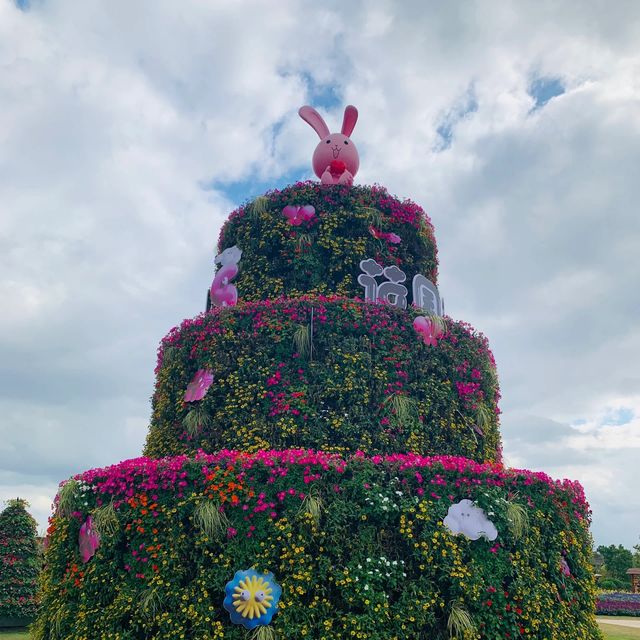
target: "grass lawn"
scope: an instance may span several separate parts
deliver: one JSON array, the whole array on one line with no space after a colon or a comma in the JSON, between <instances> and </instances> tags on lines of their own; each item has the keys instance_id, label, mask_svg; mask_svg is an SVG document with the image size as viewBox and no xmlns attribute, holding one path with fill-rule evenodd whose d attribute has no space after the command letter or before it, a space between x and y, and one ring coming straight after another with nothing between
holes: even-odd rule
<instances>
[{"instance_id":1,"label":"grass lawn","mask_svg":"<svg viewBox=\"0 0 640 640\"><path fill-rule=\"evenodd\" d=\"M609 624L601 624L600 627L603 631L606 640L640 640L640 628L638 629Z\"/></svg>"},{"instance_id":2,"label":"grass lawn","mask_svg":"<svg viewBox=\"0 0 640 640\"><path fill-rule=\"evenodd\" d=\"M603 624L600 625L606 639L607 640L640 640L640 629L629 628L611 624ZM0 640L28 640L29 636L27 632L6 632L0 631Z\"/></svg>"}]
</instances>

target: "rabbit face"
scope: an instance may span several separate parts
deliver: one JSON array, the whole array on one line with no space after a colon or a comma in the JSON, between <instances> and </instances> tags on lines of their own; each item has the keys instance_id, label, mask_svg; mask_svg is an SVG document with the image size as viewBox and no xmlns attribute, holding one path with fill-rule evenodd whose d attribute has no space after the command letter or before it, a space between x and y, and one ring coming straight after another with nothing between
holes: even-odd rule
<instances>
[{"instance_id":1,"label":"rabbit face","mask_svg":"<svg viewBox=\"0 0 640 640\"><path fill-rule=\"evenodd\" d=\"M313 155L312 164L315 174L320 177L333 160L340 160L344 162L348 171L353 175L357 173L359 166L359 156L355 144L346 136L340 133L333 133L328 136L318 144Z\"/></svg>"},{"instance_id":2,"label":"rabbit face","mask_svg":"<svg viewBox=\"0 0 640 640\"><path fill-rule=\"evenodd\" d=\"M321 115L312 107L305 105L299 109L299 115L304 120L315 130L320 139L313 156L312 163L315 174L322 179L332 165L334 173L338 164L338 172L344 171L348 172L351 182L359 167L359 157L357 149L349 137L354 129L358 116L357 108L349 104L345 109L341 133L331 133Z\"/></svg>"}]
</instances>

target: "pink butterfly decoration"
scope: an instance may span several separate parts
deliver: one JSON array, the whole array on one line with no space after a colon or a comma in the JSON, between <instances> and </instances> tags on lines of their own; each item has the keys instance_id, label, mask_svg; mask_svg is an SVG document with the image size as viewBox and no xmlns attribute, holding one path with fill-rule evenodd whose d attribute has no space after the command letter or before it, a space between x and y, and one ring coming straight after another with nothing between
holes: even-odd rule
<instances>
[{"instance_id":1,"label":"pink butterfly decoration","mask_svg":"<svg viewBox=\"0 0 640 640\"><path fill-rule=\"evenodd\" d=\"M213 381L213 373L209 370L201 369L196 372L194 377L187 387L184 398L184 402L193 402L202 400L206 394Z\"/></svg>"},{"instance_id":2,"label":"pink butterfly decoration","mask_svg":"<svg viewBox=\"0 0 640 640\"><path fill-rule=\"evenodd\" d=\"M424 316L419 316L414 319L413 324L414 328L426 345L436 346L438 343L437 339L441 334L440 328L430 319Z\"/></svg>"},{"instance_id":3,"label":"pink butterfly decoration","mask_svg":"<svg viewBox=\"0 0 640 640\"><path fill-rule=\"evenodd\" d=\"M85 522L80 528L78 541L80 553L83 563L87 563L93 556L100 545L100 537L97 531L93 527L92 519L89 515Z\"/></svg>"},{"instance_id":4,"label":"pink butterfly decoration","mask_svg":"<svg viewBox=\"0 0 640 640\"><path fill-rule=\"evenodd\" d=\"M376 229L372 226L370 226L369 231L374 238L384 240L393 244L398 244L401 242L401 238L397 234L390 232L383 232Z\"/></svg>"},{"instance_id":5,"label":"pink butterfly decoration","mask_svg":"<svg viewBox=\"0 0 640 640\"><path fill-rule=\"evenodd\" d=\"M315 208L310 205L300 206L292 205L288 205L283 208L282 212L292 226L299 226L304 222L312 219L315 215Z\"/></svg>"}]
</instances>

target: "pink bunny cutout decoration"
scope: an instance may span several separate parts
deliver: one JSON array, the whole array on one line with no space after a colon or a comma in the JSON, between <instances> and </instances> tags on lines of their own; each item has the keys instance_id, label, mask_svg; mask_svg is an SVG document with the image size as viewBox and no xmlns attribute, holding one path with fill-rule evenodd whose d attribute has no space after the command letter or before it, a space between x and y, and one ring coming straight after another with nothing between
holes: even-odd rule
<instances>
[{"instance_id":1,"label":"pink bunny cutout decoration","mask_svg":"<svg viewBox=\"0 0 640 640\"><path fill-rule=\"evenodd\" d=\"M210 301L213 306L221 307L232 306L237 303L238 295L236 287L229 282L237 275L239 269L238 265L242 252L236 245L225 250L220 254L215 257L214 262L221 265L219 269L216 273L210 289Z\"/></svg>"},{"instance_id":2,"label":"pink bunny cutout decoration","mask_svg":"<svg viewBox=\"0 0 640 640\"><path fill-rule=\"evenodd\" d=\"M321 179L321 183L326 185L339 184L350 186L353 184L353 179L359 168L359 157L357 149L349 137L354 129L358 116L358 111L354 106L350 105L345 108L341 133L331 133L323 118L313 107L305 105L299 109L299 115L304 120L319 134L320 141L315 150L313 156L312 163L315 174Z\"/></svg>"}]
</instances>

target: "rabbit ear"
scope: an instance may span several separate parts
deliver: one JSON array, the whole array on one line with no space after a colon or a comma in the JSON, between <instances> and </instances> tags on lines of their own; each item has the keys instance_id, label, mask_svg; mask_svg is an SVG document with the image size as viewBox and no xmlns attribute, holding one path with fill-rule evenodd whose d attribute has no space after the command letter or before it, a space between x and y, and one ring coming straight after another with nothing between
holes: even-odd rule
<instances>
[{"instance_id":1,"label":"rabbit ear","mask_svg":"<svg viewBox=\"0 0 640 640\"><path fill-rule=\"evenodd\" d=\"M356 124L358 116L357 108L349 104L345 109L343 120L342 128L341 130L342 134L348 137L350 136Z\"/></svg>"},{"instance_id":2,"label":"rabbit ear","mask_svg":"<svg viewBox=\"0 0 640 640\"><path fill-rule=\"evenodd\" d=\"M321 140L322 139L330 134L330 132L322 116L311 106L306 105L301 107L298 112L301 118L307 122L318 134Z\"/></svg>"}]
</instances>

